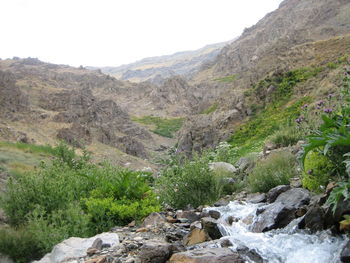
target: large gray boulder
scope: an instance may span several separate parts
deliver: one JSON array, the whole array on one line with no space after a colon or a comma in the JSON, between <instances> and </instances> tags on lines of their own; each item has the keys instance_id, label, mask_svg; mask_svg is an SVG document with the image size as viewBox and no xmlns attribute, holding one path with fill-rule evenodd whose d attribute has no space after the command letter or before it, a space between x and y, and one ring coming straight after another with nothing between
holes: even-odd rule
<instances>
[{"instance_id":1,"label":"large gray boulder","mask_svg":"<svg viewBox=\"0 0 350 263\"><path fill-rule=\"evenodd\" d=\"M298 216L297 211L299 209L306 205L310 202L310 194L307 190L300 188L293 188L279 195L274 203L268 205L259 210L258 209L259 214L252 226L252 232L263 232L268 231L272 229L282 228L286 226L294 219Z\"/></svg>"},{"instance_id":2,"label":"large gray boulder","mask_svg":"<svg viewBox=\"0 0 350 263\"><path fill-rule=\"evenodd\" d=\"M217 174L224 173L224 175L231 174L235 173L237 170L232 164L224 162L211 162L209 165L209 169L215 173Z\"/></svg>"},{"instance_id":3,"label":"large gray boulder","mask_svg":"<svg viewBox=\"0 0 350 263\"><path fill-rule=\"evenodd\" d=\"M60 263L66 260L71 259L77 259L81 257L85 257L87 255L87 251L93 244L96 239L101 239L103 244L107 244L111 246L111 247L119 244L119 236L115 233L111 233L105 232L107 233L102 233L90 238L82 238L72 237L56 245L50 253L45 255L42 259L38 261L34 261L33 263Z\"/></svg>"}]
</instances>

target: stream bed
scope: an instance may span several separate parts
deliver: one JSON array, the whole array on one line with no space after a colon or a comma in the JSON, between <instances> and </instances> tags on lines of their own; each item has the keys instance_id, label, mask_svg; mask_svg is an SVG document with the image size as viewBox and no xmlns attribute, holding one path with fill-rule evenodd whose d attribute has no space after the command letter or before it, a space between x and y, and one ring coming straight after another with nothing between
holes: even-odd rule
<instances>
[{"instance_id":1,"label":"stream bed","mask_svg":"<svg viewBox=\"0 0 350 263\"><path fill-rule=\"evenodd\" d=\"M271 230L263 233L255 233L251 231L251 227L256 219L256 213L258 208L265 204L256 204L239 201L229 202L227 206L209 208L209 210L215 210L220 212L221 216L219 220L219 228L224 237L229 239L233 245L230 248L235 251L243 247L255 252L262 257L264 262L275 263L333 263L340 262L340 253L346 241L344 237L331 235L329 231L320 231L313 234L305 230L298 229L298 224L302 217L296 219L284 228L275 230ZM229 220L233 221L232 226L227 223ZM247 257L247 262L256 262L251 260Z\"/></svg>"}]
</instances>

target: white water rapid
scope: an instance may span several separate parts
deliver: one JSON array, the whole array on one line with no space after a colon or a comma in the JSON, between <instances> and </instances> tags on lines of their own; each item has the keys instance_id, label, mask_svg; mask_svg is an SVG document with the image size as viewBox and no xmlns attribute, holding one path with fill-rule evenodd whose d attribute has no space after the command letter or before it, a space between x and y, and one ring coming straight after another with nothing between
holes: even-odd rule
<instances>
[{"instance_id":1,"label":"white water rapid","mask_svg":"<svg viewBox=\"0 0 350 263\"><path fill-rule=\"evenodd\" d=\"M274 230L263 233L254 233L249 230L249 226L251 225L255 218L257 208L261 207L264 204L255 204L235 201L226 206L208 208L205 210L215 210L221 213L220 223L219 227L222 234L234 244L231 249L236 250L241 246L247 247L251 250L255 250L264 260L264 262L275 263L333 263L340 262L340 253L346 241L341 237L334 237L327 231L321 231L315 234L311 234L304 230L299 230L297 226L301 218L293 220L286 228ZM226 221L231 215L235 222L230 226ZM248 259L248 262L254 262Z\"/></svg>"}]
</instances>

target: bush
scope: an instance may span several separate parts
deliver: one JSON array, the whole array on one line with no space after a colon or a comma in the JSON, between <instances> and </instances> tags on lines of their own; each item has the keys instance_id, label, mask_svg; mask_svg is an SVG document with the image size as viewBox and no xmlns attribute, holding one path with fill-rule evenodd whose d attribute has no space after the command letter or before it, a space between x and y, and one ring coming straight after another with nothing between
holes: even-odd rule
<instances>
[{"instance_id":1,"label":"bush","mask_svg":"<svg viewBox=\"0 0 350 263\"><path fill-rule=\"evenodd\" d=\"M305 159L304 166L305 172L304 170L303 175L302 182L304 187L310 190L318 193L322 192L324 187L327 185L333 174L335 168L332 162L325 156L318 152L312 151L307 154Z\"/></svg>"},{"instance_id":2,"label":"bush","mask_svg":"<svg viewBox=\"0 0 350 263\"><path fill-rule=\"evenodd\" d=\"M0 244L12 239L13 243L25 232L30 233L32 240L22 246L35 247L34 252L41 256L50 250L53 245L71 236L77 236L84 237L108 230L115 225L125 224L133 220L138 220L150 213L159 210L159 204L148 183L148 177L141 173L112 166L106 163L99 166L89 163L87 153L80 157L75 155L74 150L61 144L57 150L57 159L50 164L42 164L38 170L27 174L19 174L9 179L5 193L1 197L0 203L6 214L13 229L7 230L0 238ZM9 254L4 246L0 246L0 253ZM20 250L17 255L14 250L12 257L22 257ZM37 255L28 253L28 258L32 259ZM26 251L30 249L22 248Z\"/></svg>"},{"instance_id":3,"label":"bush","mask_svg":"<svg viewBox=\"0 0 350 263\"><path fill-rule=\"evenodd\" d=\"M250 187L253 192L266 192L276 186L283 184L289 184L289 178L296 176L296 161L294 155L288 152L280 152L272 154L265 159L257 163L257 164L248 177L248 183Z\"/></svg>"},{"instance_id":4,"label":"bush","mask_svg":"<svg viewBox=\"0 0 350 263\"><path fill-rule=\"evenodd\" d=\"M204 157L195 156L192 160L183 159L179 157L175 157L173 161L173 165L162 170L161 175L157 183L157 189L160 195L162 202L176 208L184 208L189 205L197 208L200 205L209 204L217 200L220 196L222 189L222 181L221 177L213 176L209 169L209 160Z\"/></svg>"},{"instance_id":5,"label":"bush","mask_svg":"<svg viewBox=\"0 0 350 263\"><path fill-rule=\"evenodd\" d=\"M43 255L41 250L35 237L31 233L26 230L28 229L21 228L17 229L5 227L0 227L0 252L10 257L17 263L25 263L29 262L34 259L39 259Z\"/></svg>"},{"instance_id":6,"label":"bush","mask_svg":"<svg viewBox=\"0 0 350 263\"><path fill-rule=\"evenodd\" d=\"M269 139L270 143L271 142L278 147L286 147L291 145L295 145L302 137L302 133L301 135L299 128L298 130L295 126L287 126L286 128L282 129L280 129L273 134Z\"/></svg>"}]
</instances>

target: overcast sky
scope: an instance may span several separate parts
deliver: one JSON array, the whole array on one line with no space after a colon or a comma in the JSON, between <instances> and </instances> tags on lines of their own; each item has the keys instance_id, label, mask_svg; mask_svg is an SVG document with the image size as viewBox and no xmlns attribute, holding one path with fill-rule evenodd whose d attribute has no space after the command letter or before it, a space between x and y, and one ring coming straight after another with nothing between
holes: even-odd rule
<instances>
[{"instance_id":1,"label":"overcast sky","mask_svg":"<svg viewBox=\"0 0 350 263\"><path fill-rule=\"evenodd\" d=\"M197 49L205 45L229 40L241 34L244 28L252 26L267 13L276 9L282 0L0 0L0 58L25 57L36 57L43 61L62 64L92 66L116 66L151 56L159 56L187 50Z\"/></svg>"}]
</instances>

